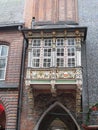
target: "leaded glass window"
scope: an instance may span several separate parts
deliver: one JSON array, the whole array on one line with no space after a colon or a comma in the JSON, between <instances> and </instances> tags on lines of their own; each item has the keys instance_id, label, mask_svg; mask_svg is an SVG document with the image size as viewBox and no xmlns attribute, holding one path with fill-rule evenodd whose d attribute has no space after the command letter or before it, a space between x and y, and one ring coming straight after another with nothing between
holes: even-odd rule
<instances>
[{"instance_id":1,"label":"leaded glass window","mask_svg":"<svg viewBox=\"0 0 98 130\"><path fill-rule=\"evenodd\" d=\"M51 38L47 38L49 39L34 39L32 40L32 44L31 61L31 67L36 68L48 68L53 66L58 67L75 67L76 63L76 50L75 39L73 38L63 39L65 38L58 38L56 39L56 43L53 43L53 39Z\"/></svg>"},{"instance_id":2,"label":"leaded glass window","mask_svg":"<svg viewBox=\"0 0 98 130\"><path fill-rule=\"evenodd\" d=\"M69 38L67 42L67 56L68 62L67 66L70 67L75 67L76 63L76 43L74 38Z\"/></svg>"},{"instance_id":3,"label":"leaded glass window","mask_svg":"<svg viewBox=\"0 0 98 130\"><path fill-rule=\"evenodd\" d=\"M74 67L75 65L75 58L68 58L68 67Z\"/></svg>"}]
</instances>

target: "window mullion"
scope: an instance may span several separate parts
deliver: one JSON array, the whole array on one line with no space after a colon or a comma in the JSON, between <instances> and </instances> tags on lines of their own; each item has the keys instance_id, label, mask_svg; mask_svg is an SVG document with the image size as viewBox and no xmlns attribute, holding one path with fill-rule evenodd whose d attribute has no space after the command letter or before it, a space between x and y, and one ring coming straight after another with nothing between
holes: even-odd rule
<instances>
[{"instance_id":1,"label":"window mullion","mask_svg":"<svg viewBox=\"0 0 98 130\"><path fill-rule=\"evenodd\" d=\"M52 66L55 67L56 67L56 49L52 48Z\"/></svg>"},{"instance_id":2,"label":"window mullion","mask_svg":"<svg viewBox=\"0 0 98 130\"><path fill-rule=\"evenodd\" d=\"M40 55L40 67L43 67L44 53L44 46L43 48L44 44L44 40L42 39L41 38L41 42Z\"/></svg>"}]
</instances>

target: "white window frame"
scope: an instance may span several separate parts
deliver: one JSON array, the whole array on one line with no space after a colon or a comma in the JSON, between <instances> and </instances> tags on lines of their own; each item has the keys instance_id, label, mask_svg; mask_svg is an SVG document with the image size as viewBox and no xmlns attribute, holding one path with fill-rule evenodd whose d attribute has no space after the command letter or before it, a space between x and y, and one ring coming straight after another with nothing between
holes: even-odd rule
<instances>
[{"instance_id":1,"label":"white window frame","mask_svg":"<svg viewBox=\"0 0 98 130\"><path fill-rule=\"evenodd\" d=\"M52 38L48 38L46 39L34 39L32 41L32 46L31 59L30 57L31 61L31 67L34 68L43 68L56 67L75 67L76 65L76 42L74 38L70 38L66 39L62 38L57 38L56 41L55 46L55 50L53 45L53 43L54 45L53 40ZM34 59L39 59L39 66L33 66L32 62L33 60ZM69 66L68 63L68 59L73 59L73 57L75 61L75 65L72 64L72 66ZM40 53L39 51L39 56L35 55L34 57L33 54L33 50L35 49L39 49ZM57 59L62 60L63 58L63 62L60 63L59 66L57 66ZM57 55L58 48L59 49L61 49L60 52L61 55ZM44 60L47 59L46 63L47 65L45 66L44 67L44 63L45 65ZM50 60L50 66L48 66L48 60L49 58ZM40 40L40 46L39 43L37 47L37 40L39 41ZM70 49L70 51L70 55L68 55L68 49ZM34 44L36 46L33 46L33 43L36 40L36 42L35 42L36 44ZM71 49L73 49L75 50L71 52ZM52 51L48 51L49 48ZM62 52L63 50L63 55L61 54ZM75 53L73 54L71 54L71 53ZM46 48L46 52L45 51ZM46 55L44 54L46 53Z\"/></svg>"},{"instance_id":2,"label":"white window frame","mask_svg":"<svg viewBox=\"0 0 98 130\"><path fill-rule=\"evenodd\" d=\"M30 58L31 56L31 67L34 68L39 68L40 66L40 56L39 57L37 56L33 56L33 49L35 52L35 49L39 50L38 49L40 50L41 46L41 39L33 39L32 42L32 50ZM39 59L39 66L34 66L35 62L33 65L33 60L36 60ZM39 54L40 55L40 51ZM38 41L38 42L37 43L37 41ZM35 45L35 43L36 43L36 44Z\"/></svg>"},{"instance_id":3,"label":"white window frame","mask_svg":"<svg viewBox=\"0 0 98 130\"><path fill-rule=\"evenodd\" d=\"M56 41L56 64L57 67L65 67L65 42L64 38L57 38ZM60 54L61 54L61 50L63 49L63 55L58 55L57 56L58 52L58 49L60 49ZM57 59L59 59L61 61L63 59L63 62L61 63L62 62L60 62L59 66L57 65L58 63L57 64ZM63 45L62 43L63 40ZM62 64L63 63L63 65L60 64Z\"/></svg>"},{"instance_id":4,"label":"white window frame","mask_svg":"<svg viewBox=\"0 0 98 130\"><path fill-rule=\"evenodd\" d=\"M52 39L51 38L49 39L44 39L44 40L43 44L44 42L43 49L43 66L41 67L46 68L50 68L52 65ZM48 60L49 58L50 62L50 66L44 66L45 62L44 61L46 58ZM44 53L45 55L45 49L48 49L46 50L50 49L51 51L50 50L50 55L51 56L47 55L45 57ZM45 63L48 64L48 62ZM46 53L48 54L48 52ZM48 42L45 42L46 41Z\"/></svg>"},{"instance_id":5,"label":"white window frame","mask_svg":"<svg viewBox=\"0 0 98 130\"><path fill-rule=\"evenodd\" d=\"M70 66L68 61L68 68L69 67L75 67L75 58L71 57L69 57L68 60L69 61L70 59ZM73 63L73 58L74 60L74 66Z\"/></svg>"},{"instance_id":6,"label":"white window frame","mask_svg":"<svg viewBox=\"0 0 98 130\"><path fill-rule=\"evenodd\" d=\"M5 80L6 72L7 65L8 55L8 51L9 47L6 45L0 45L0 59L5 59L5 66L2 68L0 68L1 72L3 69L4 73L3 75L5 75L1 78L0 79L1 80ZM7 51L6 54L7 55L1 55L2 49L4 47L5 47Z\"/></svg>"},{"instance_id":7,"label":"white window frame","mask_svg":"<svg viewBox=\"0 0 98 130\"><path fill-rule=\"evenodd\" d=\"M67 67L71 67L76 67L76 42L74 38L68 38L67 41ZM73 66L73 64L70 66L69 65L68 60L70 59L74 59L75 60L75 64ZM74 55L68 55L68 52L69 48L71 52L71 49L74 49ZM71 53L70 52L70 54L71 54Z\"/></svg>"}]
</instances>

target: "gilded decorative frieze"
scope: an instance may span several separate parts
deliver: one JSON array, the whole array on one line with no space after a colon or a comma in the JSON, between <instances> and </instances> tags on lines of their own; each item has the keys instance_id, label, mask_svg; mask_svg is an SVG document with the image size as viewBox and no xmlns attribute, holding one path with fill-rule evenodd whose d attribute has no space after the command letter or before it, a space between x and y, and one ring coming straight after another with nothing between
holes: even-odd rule
<instances>
[{"instance_id":1,"label":"gilded decorative frieze","mask_svg":"<svg viewBox=\"0 0 98 130\"><path fill-rule=\"evenodd\" d=\"M57 70L53 69L55 70L31 70L31 79L81 79L82 78L82 74L81 69L77 69L73 70L75 69L71 70Z\"/></svg>"},{"instance_id":2,"label":"gilded decorative frieze","mask_svg":"<svg viewBox=\"0 0 98 130\"><path fill-rule=\"evenodd\" d=\"M80 38L84 37L84 33L83 32L79 32L79 30L75 31L71 31L73 32L65 30L64 32L64 30L60 31L55 31L55 28L54 31L48 31L50 32L45 31L41 31L37 32L29 31L25 32L25 36L27 39L38 38L40 37L41 39L41 37L46 38L52 37L50 38L55 37L71 37Z\"/></svg>"}]
</instances>

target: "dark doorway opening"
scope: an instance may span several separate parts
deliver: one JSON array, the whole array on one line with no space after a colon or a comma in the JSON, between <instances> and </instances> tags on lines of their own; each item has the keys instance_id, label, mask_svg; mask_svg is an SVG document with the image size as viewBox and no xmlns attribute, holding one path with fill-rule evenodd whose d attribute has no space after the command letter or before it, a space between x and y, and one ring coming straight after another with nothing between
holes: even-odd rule
<instances>
[{"instance_id":1,"label":"dark doorway opening","mask_svg":"<svg viewBox=\"0 0 98 130\"><path fill-rule=\"evenodd\" d=\"M40 123L39 128L38 126L38 130L78 130L78 129L75 123L67 111L64 110L61 106L57 105L49 111L45 116Z\"/></svg>"}]
</instances>

